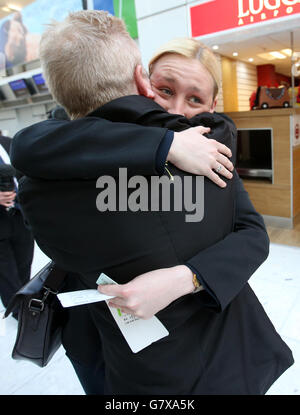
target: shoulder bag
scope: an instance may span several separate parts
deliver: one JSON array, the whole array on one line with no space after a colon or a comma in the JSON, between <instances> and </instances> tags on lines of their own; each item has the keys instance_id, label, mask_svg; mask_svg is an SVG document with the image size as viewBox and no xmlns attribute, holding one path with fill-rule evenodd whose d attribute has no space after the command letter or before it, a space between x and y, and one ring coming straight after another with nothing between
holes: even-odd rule
<instances>
[{"instance_id":1,"label":"shoulder bag","mask_svg":"<svg viewBox=\"0 0 300 415\"><path fill-rule=\"evenodd\" d=\"M43 268L25 285L17 292L9 304L3 318L8 316L13 311L18 309L18 329L15 344L12 353L12 358L20 360L28 360L41 367L45 367L61 345L61 333L65 320L65 311L58 300L56 295L61 287L67 273L59 268L51 261Z\"/></svg>"}]
</instances>

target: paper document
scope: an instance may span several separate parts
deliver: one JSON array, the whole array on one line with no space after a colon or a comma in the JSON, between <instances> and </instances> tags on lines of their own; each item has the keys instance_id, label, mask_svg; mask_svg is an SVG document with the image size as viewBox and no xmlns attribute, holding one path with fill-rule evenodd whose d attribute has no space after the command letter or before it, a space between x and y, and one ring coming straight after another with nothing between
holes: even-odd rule
<instances>
[{"instance_id":1,"label":"paper document","mask_svg":"<svg viewBox=\"0 0 300 415\"><path fill-rule=\"evenodd\" d=\"M164 326L155 316L147 320L141 319L132 315L121 312L119 309L108 307L119 328L132 351L136 353L148 346L154 342L159 340L169 334L168 330ZM111 279L106 275L102 273L97 281L97 284L116 284L116 282ZM108 301L106 301L107 305Z\"/></svg>"},{"instance_id":2,"label":"paper document","mask_svg":"<svg viewBox=\"0 0 300 415\"><path fill-rule=\"evenodd\" d=\"M118 326L129 346L134 353L136 353L148 346L154 342L164 337L168 336L169 332L167 330L159 320L154 316L147 320L140 319L134 316L120 312L120 310L115 308L109 307L109 309Z\"/></svg>"},{"instance_id":3,"label":"paper document","mask_svg":"<svg viewBox=\"0 0 300 415\"><path fill-rule=\"evenodd\" d=\"M88 289L76 291L66 292L58 294L57 296L61 303L63 307L70 307L97 302L107 300L115 297L111 296L105 295L101 293L96 289Z\"/></svg>"}]
</instances>

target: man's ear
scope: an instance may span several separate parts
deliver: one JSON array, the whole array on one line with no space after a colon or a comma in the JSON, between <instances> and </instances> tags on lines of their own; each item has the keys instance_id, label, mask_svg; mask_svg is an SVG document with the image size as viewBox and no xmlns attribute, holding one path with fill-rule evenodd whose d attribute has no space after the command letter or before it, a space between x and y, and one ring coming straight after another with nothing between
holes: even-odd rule
<instances>
[{"instance_id":1,"label":"man's ear","mask_svg":"<svg viewBox=\"0 0 300 415\"><path fill-rule=\"evenodd\" d=\"M148 98L153 99L155 95L153 91L152 90L150 81L142 65L137 65L135 69L134 76L135 82L139 95L142 95Z\"/></svg>"}]
</instances>

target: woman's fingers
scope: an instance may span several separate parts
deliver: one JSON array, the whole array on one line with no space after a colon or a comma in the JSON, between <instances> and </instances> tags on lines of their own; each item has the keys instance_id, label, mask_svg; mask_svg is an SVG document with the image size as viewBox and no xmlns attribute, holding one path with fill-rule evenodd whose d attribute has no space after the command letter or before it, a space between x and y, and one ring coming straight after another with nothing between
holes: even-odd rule
<instances>
[{"instance_id":1,"label":"woman's fingers","mask_svg":"<svg viewBox=\"0 0 300 415\"><path fill-rule=\"evenodd\" d=\"M200 126L196 127L194 127L197 132L202 135L210 132L212 130L208 127Z\"/></svg>"},{"instance_id":2,"label":"woman's fingers","mask_svg":"<svg viewBox=\"0 0 300 415\"><path fill-rule=\"evenodd\" d=\"M233 163L228 159L229 158L223 155L224 154L219 153L216 157L216 161L220 164L226 169L231 172L233 172L234 168Z\"/></svg>"},{"instance_id":3,"label":"woman's fingers","mask_svg":"<svg viewBox=\"0 0 300 415\"><path fill-rule=\"evenodd\" d=\"M223 181L218 174L213 171L215 170L209 170L211 171L206 174L206 177L216 184L217 185L222 188L225 188L227 186L226 182Z\"/></svg>"},{"instance_id":4,"label":"woman's fingers","mask_svg":"<svg viewBox=\"0 0 300 415\"><path fill-rule=\"evenodd\" d=\"M4 202L0 203L0 205L1 205L7 208L10 207L11 207L15 204L12 202Z\"/></svg>"},{"instance_id":5,"label":"woman's fingers","mask_svg":"<svg viewBox=\"0 0 300 415\"><path fill-rule=\"evenodd\" d=\"M223 154L229 158L232 157L232 153L230 149L225 145L218 142L214 140L217 145L217 148L219 153Z\"/></svg>"},{"instance_id":6,"label":"woman's fingers","mask_svg":"<svg viewBox=\"0 0 300 415\"><path fill-rule=\"evenodd\" d=\"M109 307L116 308L120 314L121 313L122 313L134 315L134 312L130 309L124 306L120 306L111 302L109 302L108 305Z\"/></svg>"},{"instance_id":7,"label":"woman's fingers","mask_svg":"<svg viewBox=\"0 0 300 415\"><path fill-rule=\"evenodd\" d=\"M0 205L1 205L7 208L13 206L15 197L16 197L16 193L14 192L0 192Z\"/></svg>"},{"instance_id":8,"label":"woman's fingers","mask_svg":"<svg viewBox=\"0 0 300 415\"><path fill-rule=\"evenodd\" d=\"M231 171L230 171L220 162L216 162L215 165L214 169L213 167L214 172L218 174L219 175L223 176L228 179L232 179L233 175Z\"/></svg>"},{"instance_id":9,"label":"woman's fingers","mask_svg":"<svg viewBox=\"0 0 300 415\"><path fill-rule=\"evenodd\" d=\"M228 179L232 179L233 164L229 159L232 155L231 150L223 144L220 143L215 140L206 138L203 134L209 132L209 128L203 127L196 127L183 131L179 133L174 133L174 137L168 156L167 160L180 169L189 173L205 176L216 184L221 187L226 187L226 183L219 177L220 175Z\"/></svg>"}]
</instances>

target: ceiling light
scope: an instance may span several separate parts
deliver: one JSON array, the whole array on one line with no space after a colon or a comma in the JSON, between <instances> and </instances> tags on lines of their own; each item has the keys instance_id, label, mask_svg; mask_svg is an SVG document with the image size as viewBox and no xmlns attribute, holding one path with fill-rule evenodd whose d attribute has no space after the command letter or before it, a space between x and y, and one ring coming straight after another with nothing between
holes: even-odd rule
<instances>
[{"instance_id":1,"label":"ceiling light","mask_svg":"<svg viewBox=\"0 0 300 415\"><path fill-rule=\"evenodd\" d=\"M5 11L6 12L11 12L11 9L5 6L0 8L2 9L1 10Z\"/></svg>"},{"instance_id":2,"label":"ceiling light","mask_svg":"<svg viewBox=\"0 0 300 415\"><path fill-rule=\"evenodd\" d=\"M233 52L233 56L238 56L238 53L237 52Z\"/></svg>"},{"instance_id":3,"label":"ceiling light","mask_svg":"<svg viewBox=\"0 0 300 415\"><path fill-rule=\"evenodd\" d=\"M249 62L253 62L255 60L253 58L249 58L248 60Z\"/></svg>"},{"instance_id":4,"label":"ceiling light","mask_svg":"<svg viewBox=\"0 0 300 415\"><path fill-rule=\"evenodd\" d=\"M22 9L22 7L16 5L8 4L8 8L14 11L21 11Z\"/></svg>"},{"instance_id":5,"label":"ceiling light","mask_svg":"<svg viewBox=\"0 0 300 415\"><path fill-rule=\"evenodd\" d=\"M290 49L284 49L280 51L282 53L288 56L292 56L292 50Z\"/></svg>"},{"instance_id":6,"label":"ceiling light","mask_svg":"<svg viewBox=\"0 0 300 415\"><path fill-rule=\"evenodd\" d=\"M271 54L269 55L271 55L278 59L286 59L287 56L277 51L268 52Z\"/></svg>"},{"instance_id":7,"label":"ceiling light","mask_svg":"<svg viewBox=\"0 0 300 415\"><path fill-rule=\"evenodd\" d=\"M260 53L262 54L257 54L258 57L263 59L271 61L275 59L276 59L276 58L268 53Z\"/></svg>"},{"instance_id":8,"label":"ceiling light","mask_svg":"<svg viewBox=\"0 0 300 415\"><path fill-rule=\"evenodd\" d=\"M219 46L217 45L215 45L213 46L212 47L213 50L218 50L219 48Z\"/></svg>"}]
</instances>

